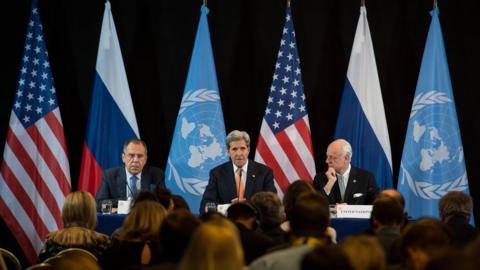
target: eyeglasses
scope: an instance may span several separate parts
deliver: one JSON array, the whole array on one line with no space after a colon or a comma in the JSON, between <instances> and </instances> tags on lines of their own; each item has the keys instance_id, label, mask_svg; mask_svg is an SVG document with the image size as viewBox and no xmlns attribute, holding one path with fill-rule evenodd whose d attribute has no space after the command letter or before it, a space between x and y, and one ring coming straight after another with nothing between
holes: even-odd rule
<instances>
[{"instance_id":1,"label":"eyeglasses","mask_svg":"<svg viewBox=\"0 0 480 270\"><path fill-rule=\"evenodd\" d=\"M338 160L344 156L339 155L341 156L327 155L326 160L329 161L329 160L334 161Z\"/></svg>"}]
</instances>

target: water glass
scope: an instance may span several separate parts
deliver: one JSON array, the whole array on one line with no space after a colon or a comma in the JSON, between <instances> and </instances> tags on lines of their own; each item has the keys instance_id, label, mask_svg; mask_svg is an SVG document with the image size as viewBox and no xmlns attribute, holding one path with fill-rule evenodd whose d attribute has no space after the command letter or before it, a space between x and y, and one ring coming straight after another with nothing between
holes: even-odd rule
<instances>
[{"instance_id":1,"label":"water glass","mask_svg":"<svg viewBox=\"0 0 480 270\"><path fill-rule=\"evenodd\" d=\"M211 212L217 212L217 206L215 202L207 202L205 205L205 211L206 213Z\"/></svg>"},{"instance_id":2,"label":"water glass","mask_svg":"<svg viewBox=\"0 0 480 270\"><path fill-rule=\"evenodd\" d=\"M111 214L112 212L112 200L102 200L101 203L101 212L104 214Z\"/></svg>"}]
</instances>

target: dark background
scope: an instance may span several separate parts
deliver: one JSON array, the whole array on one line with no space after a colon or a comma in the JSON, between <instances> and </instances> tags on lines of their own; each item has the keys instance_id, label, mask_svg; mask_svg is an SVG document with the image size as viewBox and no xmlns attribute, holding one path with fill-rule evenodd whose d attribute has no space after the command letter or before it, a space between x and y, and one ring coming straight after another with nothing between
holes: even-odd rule
<instances>
[{"instance_id":1,"label":"dark background","mask_svg":"<svg viewBox=\"0 0 480 270\"><path fill-rule=\"evenodd\" d=\"M164 169L183 91L202 2L198 0L112 0L111 3L141 136L149 146L149 163ZM245 130L251 135L253 155L268 95L282 31L286 0L209 0L209 23L226 128L227 132L233 129ZM352 44L359 14L360 0L292 0L292 8L318 172L324 170L325 150L333 135ZM41 0L39 8L64 125L69 154L73 190L77 186L82 148L88 114L104 5L103 0ZM408 120L426 38L431 18L428 12L432 9L432 0L367 0L366 3L391 142L394 177L397 178ZM479 2L474 0L439 0L440 15L463 143L470 188L476 207L480 206L479 164L477 139L480 135L478 102L480 50L480 24L478 20ZM1 57L0 88L0 152L2 153L18 77L31 2L17 0L2 4L0 11ZM0 224L0 244L20 253L4 224Z\"/></svg>"}]
</instances>

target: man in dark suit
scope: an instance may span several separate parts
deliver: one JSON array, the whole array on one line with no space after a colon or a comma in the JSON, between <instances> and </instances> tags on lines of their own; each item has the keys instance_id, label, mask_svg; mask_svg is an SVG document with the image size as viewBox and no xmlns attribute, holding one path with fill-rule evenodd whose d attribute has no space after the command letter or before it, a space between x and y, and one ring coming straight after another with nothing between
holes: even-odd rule
<instances>
[{"instance_id":1,"label":"man in dark suit","mask_svg":"<svg viewBox=\"0 0 480 270\"><path fill-rule=\"evenodd\" d=\"M342 203L359 205L366 204L372 204L378 193L378 188L373 174L367 171L350 165L350 161L352 156L352 150L351 145L345 140L339 139L334 141L328 146L326 163L328 164L328 170L322 175L315 176L314 181L314 187L328 198L330 204Z\"/></svg>"},{"instance_id":2,"label":"man in dark suit","mask_svg":"<svg viewBox=\"0 0 480 270\"><path fill-rule=\"evenodd\" d=\"M276 193L276 189L274 185L273 174L272 170L268 167L247 158L250 150L250 138L247 132L235 130L228 134L226 141L228 154L231 160L214 168L210 171L210 175L208 184L204 192L200 206L200 212L203 213L207 202L213 202L216 204L223 204L232 203L250 198L255 193L261 191L271 191Z\"/></svg>"},{"instance_id":3,"label":"man in dark suit","mask_svg":"<svg viewBox=\"0 0 480 270\"><path fill-rule=\"evenodd\" d=\"M110 199L113 200L113 208L117 208L118 200L125 200L128 198L133 198L138 191L145 190L153 192L158 186L165 187L164 180L164 173L160 168L145 166L147 159L147 149L144 141L136 139L131 139L125 143L122 155L122 160L126 166L108 169L103 172L102 182L96 194L97 205L100 206L102 200Z\"/></svg>"}]
</instances>

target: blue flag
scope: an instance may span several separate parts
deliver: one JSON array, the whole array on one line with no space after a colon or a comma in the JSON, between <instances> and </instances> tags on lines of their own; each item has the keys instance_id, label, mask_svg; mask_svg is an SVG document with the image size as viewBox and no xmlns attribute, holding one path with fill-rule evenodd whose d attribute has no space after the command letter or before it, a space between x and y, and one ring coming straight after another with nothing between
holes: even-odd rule
<instances>
[{"instance_id":1,"label":"blue flag","mask_svg":"<svg viewBox=\"0 0 480 270\"><path fill-rule=\"evenodd\" d=\"M436 7L431 13L432 19L427 39L409 121L400 168L398 190L404 195L406 202L406 209L413 218L424 216L438 216L438 201L442 195L452 190L461 191L468 193L468 182L461 139L452 90L445 49L438 15L439 11Z\"/></svg>"},{"instance_id":2,"label":"blue flag","mask_svg":"<svg viewBox=\"0 0 480 270\"><path fill-rule=\"evenodd\" d=\"M345 139L351 143L353 151L351 163L355 166L371 171L374 175L377 183L380 189L392 188L392 167L391 150L387 125L373 47L367 19L366 9L363 5L360 10L360 14L351 53L349 65L338 117L336 129L334 137Z\"/></svg>"},{"instance_id":3,"label":"blue flag","mask_svg":"<svg viewBox=\"0 0 480 270\"><path fill-rule=\"evenodd\" d=\"M184 92L180 107L166 168L166 185L174 193L183 196L188 202L190 209L194 212L198 212L201 198L208 182L210 170L218 165L228 161L225 140L226 135L223 116L218 87L207 17L209 10L206 6L202 6L200 19Z\"/></svg>"}]
</instances>

